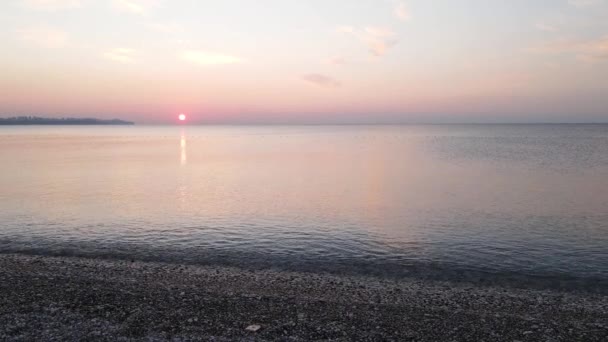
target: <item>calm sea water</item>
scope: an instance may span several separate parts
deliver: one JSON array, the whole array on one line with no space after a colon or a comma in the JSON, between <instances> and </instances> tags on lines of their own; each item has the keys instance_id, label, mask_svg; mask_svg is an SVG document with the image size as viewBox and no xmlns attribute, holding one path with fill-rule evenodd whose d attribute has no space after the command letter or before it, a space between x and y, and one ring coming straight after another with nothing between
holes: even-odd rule
<instances>
[{"instance_id":1,"label":"calm sea water","mask_svg":"<svg viewBox=\"0 0 608 342\"><path fill-rule=\"evenodd\" d=\"M608 125L448 125L444 126L347 126L169 127L147 126L123 127L0 127L0 252L106 257L331 272L350 272L388 276L490 277L497 276L526 279L581 279L593 284L608 281Z\"/></svg>"}]
</instances>

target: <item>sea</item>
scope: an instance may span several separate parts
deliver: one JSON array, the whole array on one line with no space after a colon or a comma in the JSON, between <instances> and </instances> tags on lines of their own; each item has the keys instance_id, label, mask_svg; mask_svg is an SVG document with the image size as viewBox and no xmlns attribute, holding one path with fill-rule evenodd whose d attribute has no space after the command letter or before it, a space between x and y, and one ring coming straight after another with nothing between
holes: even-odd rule
<instances>
[{"instance_id":1,"label":"sea","mask_svg":"<svg viewBox=\"0 0 608 342\"><path fill-rule=\"evenodd\" d=\"M0 253L82 257L174 263L354 275L394 279L407 278L595 290L608 289L608 125L541 124L525 125L494 125L174 126L0 126Z\"/></svg>"}]
</instances>

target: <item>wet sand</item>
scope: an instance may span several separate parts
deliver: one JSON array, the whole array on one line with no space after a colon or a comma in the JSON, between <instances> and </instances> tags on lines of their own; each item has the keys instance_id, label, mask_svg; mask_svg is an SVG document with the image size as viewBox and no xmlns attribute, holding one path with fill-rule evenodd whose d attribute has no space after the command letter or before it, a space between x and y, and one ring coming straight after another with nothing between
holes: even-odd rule
<instances>
[{"instance_id":1,"label":"wet sand","mask_svg":"<svg viewBox=\"0 0 608 342\"><path fill-rule=\"evenodd\" d=\"M60 340L206 340L226 341L239 340L278 340L301 341L317 340L424 341L606 341L608 337L608 296L581 292L525 289L409 279L395 280L351 276L259 270L253 271L234 268L88 259L10 255L0 255L0 341Z\"/></svg>"}]
</instances>

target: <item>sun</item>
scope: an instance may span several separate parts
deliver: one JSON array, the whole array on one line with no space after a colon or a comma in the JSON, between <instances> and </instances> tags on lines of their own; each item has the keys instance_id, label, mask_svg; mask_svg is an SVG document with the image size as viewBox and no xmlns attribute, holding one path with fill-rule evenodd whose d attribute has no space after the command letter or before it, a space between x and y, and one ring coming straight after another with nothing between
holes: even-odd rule
<instances>
[{"instance_id":1,"label":"sun","mask_svg":"<svg viewBox=\"0 0 608 342\"><path fill-rule=\"evenodd\" d=\"M178 119L181 121L185 121L186 119L187 118L185 114L179 114Z\"/></svg>"}]
</instances>

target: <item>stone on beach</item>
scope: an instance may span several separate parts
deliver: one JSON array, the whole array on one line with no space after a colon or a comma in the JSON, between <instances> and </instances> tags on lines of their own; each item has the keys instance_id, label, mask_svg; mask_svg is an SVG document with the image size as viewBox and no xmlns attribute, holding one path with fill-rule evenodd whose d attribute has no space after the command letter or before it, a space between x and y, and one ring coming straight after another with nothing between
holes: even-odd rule
<instances>
[{"instance_id":1,"label":"stone on beach","mask_svg":"<svg viewBox=\"0 0 608 342\"><path fill-rule=\"evenodd\" d=\"M246 329L247 331L256 332L261 328L261 326L256 324L252 324L254 325L249 325Z\"/></svg>"}]
</instances>

